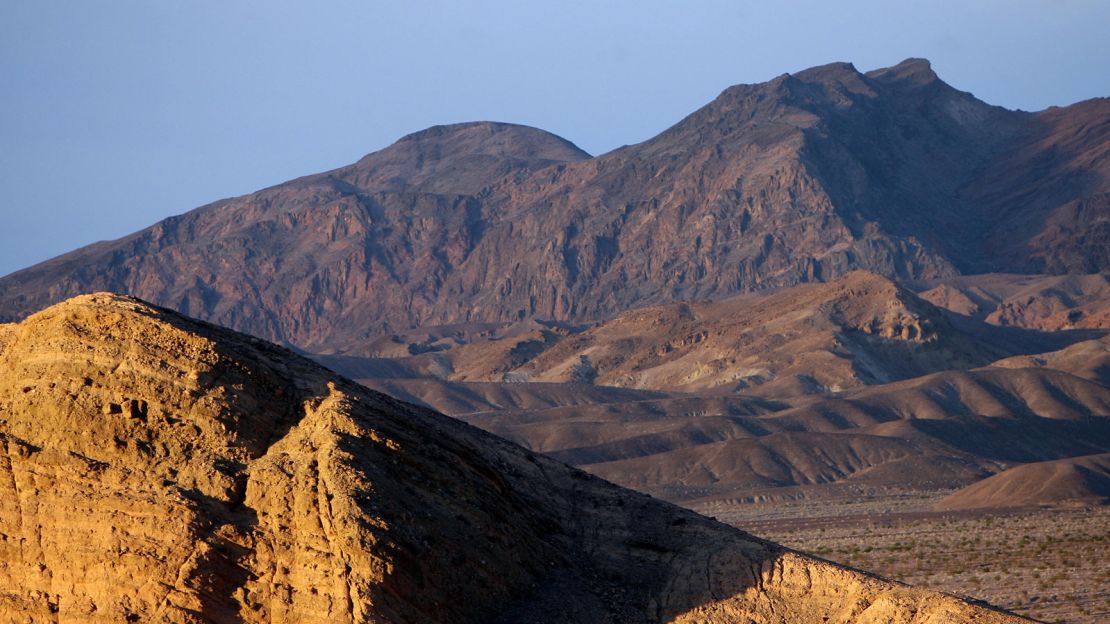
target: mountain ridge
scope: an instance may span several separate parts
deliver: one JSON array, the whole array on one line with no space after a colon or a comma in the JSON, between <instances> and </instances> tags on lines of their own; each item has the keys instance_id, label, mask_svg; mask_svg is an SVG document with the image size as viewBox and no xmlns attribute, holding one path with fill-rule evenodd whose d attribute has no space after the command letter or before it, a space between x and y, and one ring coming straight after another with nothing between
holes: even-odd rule
<instances>
[{"instance_id":1,"label":"mountain ridge","mask_svg":"<svg viewBox=\"0 0 1110 624\"><path fill-rule=\"evenodd\" d=\"M0 278L0 318L13 320L69 295L100 289L124 292L298 348L324 353L362 339L422 325L515 321L526 317L579 323L603 320L628 309L683 299L718 299L740 293L832 278L863 268L906 283L986 270L1074 272L1110 267L1097 250L1102 248L1110 175L1106 154L1110 99L1029 114L992 107L942 82L923 59L861 74L850 64L830 64L752 85L737 85L650 140L593 157L543 130L488 122L440 126L414 133L354 164L202 207L116 241L100 243ZM1044 174L1040 191L1021 176L1033 169Z\"/></svg>"}]
</instances>

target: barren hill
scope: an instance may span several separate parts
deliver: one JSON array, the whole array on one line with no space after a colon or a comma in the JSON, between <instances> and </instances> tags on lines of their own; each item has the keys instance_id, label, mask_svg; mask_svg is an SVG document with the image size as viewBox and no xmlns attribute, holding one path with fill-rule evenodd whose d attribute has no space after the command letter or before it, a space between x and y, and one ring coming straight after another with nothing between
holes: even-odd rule
<instances>
[{"instance_id":1,"label":"barren hill","mask_svg":"<svg viewBox=\"0 0 1110 624\"><path fill-rule=\"evenodd\" d=\"M1096 340L1081 341L1059 350L1040 354L1010 357L996 362L992 366L1003 368L1048 368L1067 372L1077 376L1095 381L1110 388L1110 336Z\"/></svg>"},{"instance_id":2,"label":"barren hill","mask_svg":"<svg viewBox=\"0 0 1110 624\"><path fill-rule=\"evenodd\" d=\"M543 330L499 340L481 341L409 361L430 373L436 363L447 368L447 378L458 381L521 381L558 382L584 381L600 385L690 392L717 389L731 391L766 385L782 396L795 386L802 392L836 391L859 385L881 383L951 368L969 368L986 364L1008 351L1003 347L990 344L952 326L940 310L879 275L856 271L826 284L801 285L768 295L748 295L717 302L685 302L633 310L579 333Z\"/></svg>"},{"instance_id":3,"label":"barren hill","mask_svg":"<svg viewBox=\"0 0 1110 624\"><path fill-rule=\"evenodd\" d=\"M985 271L1087 273L1110 269L1107 253L1110 100L1099 99L1031 114L992 107L946 84L919 58L863 74L847 62L825 65L757 84L734 87L649 141L591 158L561 138L531 128L485 123L437 127L410 136L352 165L200 208L121 239L88 247L0 279L0 319L14 320L67 296L102 289L130 293L189 314L314 352L333 352L416 326L512 322L532 318L560 321L597 321L634 308L680 300L718 299L755 290L828 280L860 268L903 281Z\"/></svg>"},{"instance_id":4,"label":"barren hill","mask_svg":"<svg viewBox=\"0 0 1110 624\"><path fill-rule=\"evenodd\" d=\"M1044 505L1106 503L1110 498L1110 452L1059 460L1019 465L964 488L940 500L936 506L941 509L963 509L1021 507Z\"/></svg>"},{"instance_id":5,"label":"barren hill","mask_svg":"<svg viewBox=\"0 0 1110 624\"><path fill-rule=\"evenodd\" d=\"M967 371L946 371L891 383L852 389L831 395L806 395L774 399L746 394L648 394L641 391L572 384L517 383L505 384L443 382L438 380L362 380L370 386L430 405L476 426L609 479L687 505L716 501L802 499L948 490L963 487L1015 464L1110 451L1110 387L1051 367L1012 367L990 367Z\"/></svg>"},{"instance_id":6,"label":"barren hill","mask_svg":"<svg viewBox=\"0 0 1110 624\"><path fill-rule=\"evenodd\" d=\"M175 622L793 622L1017 622L1018 618L942 595L914 589L793 552L684 510L616 487L447 418L363 389L283 349L131 299L103 294L81 297L45 310L16 325L0 326L0 583L0 621Z\"/></svg>"},{"instance_id":7,"label":"barren hill","mask_svg":"<svg viewBox=\"0 0 1110 624\"><path fill-rule=\"evenodd\" d=\"M879 384L945 370L964 370L985 365L1008 355L1036 353L1105 334L1097 330L1050 332L998 327L972 319L953 317L889 280L872 273L857 271L825 283L804 284L767 293L755 293L713 302L681 302L633 310L583 330L548 326L497 335L491 332L471 340L446 339L408 344L407 350L394 349L395 357L321 356L322 362L352 377L362 379L438 378L455 382L572 383L678 392L738 392L778 399L804 394L836 392L863 385ZM378 355L388 351L377 343L373 349Z\"/></svg>"}]
</instances>

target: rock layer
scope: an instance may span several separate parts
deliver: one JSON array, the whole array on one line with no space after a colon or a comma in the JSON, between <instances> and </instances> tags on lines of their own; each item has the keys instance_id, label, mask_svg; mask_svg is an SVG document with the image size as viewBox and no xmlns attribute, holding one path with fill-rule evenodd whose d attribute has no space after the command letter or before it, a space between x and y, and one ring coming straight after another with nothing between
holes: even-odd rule
<instances>
[{"instance_id":1,"label":"rock layer","mask_svg":"<svg viewBox=\"0 0 1110 624\"><path fill-rule=\"evenodd\" d=\"M616 487L437 414L400 403L355 385L285 350L130 299L110 294L79 297L0 330L0 620L4 622L711 622L1016 622L1020 619L947 596L906 587L796 553L654 499Z\"/></svg>"}]
</instances>

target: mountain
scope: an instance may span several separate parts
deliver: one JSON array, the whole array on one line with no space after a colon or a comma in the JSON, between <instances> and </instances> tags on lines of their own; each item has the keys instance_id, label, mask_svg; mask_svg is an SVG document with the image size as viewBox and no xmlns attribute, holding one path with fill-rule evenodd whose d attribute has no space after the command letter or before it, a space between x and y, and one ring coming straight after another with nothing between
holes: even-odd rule
<instances>
[{"instance_id":1,"label":"mountain","mask_svg":"<svg viewBox=\"0 0 1110 624\"><path fill-rule=\"evenodd\" d=\"M843 62L776 77L768 83L732 86L707 105L648 141L591 158L564 140L533 128L487 123L438 127L417 133L352 165L193 210L116 241L98 243L0 279L0 318L14 320L73 294L103 289L129 293L195 316L316 353L340 352L411 328L454 324L509 323L532 319L575 323L600 321L634 308L683 300L723 299L739 293L832 279L860 268L906 283L988 271L1090 273L1110 269L1107 240L1110 176L1110 100L1098 99L1032 114L990 106L942 82L923 59L910 59L894 67L863 73Z\"/></svg>"},{"instance_id":2,"label":"mountain","mask_svg":"<svg viewBox=\"0 0 1110 624\"><path fill-rule=\"evenodd\" d=\"M438 292L447 275L469 254L487 226L477 193L486 181L589 157L565 140L535 129L507 124L477 123L432 128L403 138L388 149L370 155L351 166L294 180L244 197L216 202L113 242L92 245L11 276L0 289L5 315L13 318L74 293L100 289L139 294L175 309L276 340L310 346L340 335L365 336L368 326L379 332L382 319L399 318L397 306L413 307Z\"/></svg>"},{"instance_id":3,"label":"mountain","mask_svg":"<svg viewBox=\"0 0 1110 624\"><path fill-rule=\"evenodd\" d=\"M129 298L99 293L66 301L0 331L0 620L118 622L665 622L1017 622L1021 619L949 596L915 589L788 550L677 507L619 488L448 418L366 390L284 349Z\"/></svg>"}]
</instances>

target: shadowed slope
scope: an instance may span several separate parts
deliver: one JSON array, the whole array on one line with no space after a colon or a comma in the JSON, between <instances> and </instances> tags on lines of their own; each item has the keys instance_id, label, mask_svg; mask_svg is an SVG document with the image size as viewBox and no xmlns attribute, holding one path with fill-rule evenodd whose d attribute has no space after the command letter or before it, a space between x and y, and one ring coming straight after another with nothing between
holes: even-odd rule
<instances>
[{"instance_id":1,"label":"shadowed slope","mask_svg":"<svg viewBox=\"0 0 1110 624\"><path fill-rule=\"evenodd\" d=\"M1017 622L1017 618L934 593L907 588L783 549L673 506L621 489L440 415L372 393L282 349L124 297L97 295L78 298L36 314L19 325L0 328L0 622L42 619L100 622L614 622Z\"/></svg>"}]
</instances>

